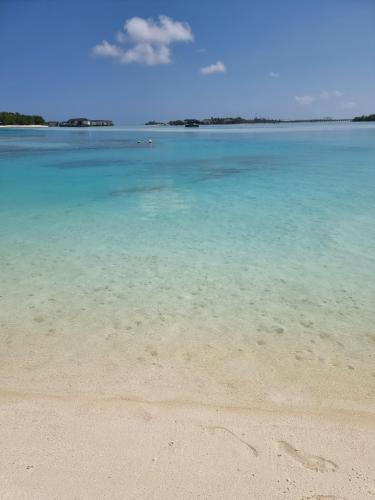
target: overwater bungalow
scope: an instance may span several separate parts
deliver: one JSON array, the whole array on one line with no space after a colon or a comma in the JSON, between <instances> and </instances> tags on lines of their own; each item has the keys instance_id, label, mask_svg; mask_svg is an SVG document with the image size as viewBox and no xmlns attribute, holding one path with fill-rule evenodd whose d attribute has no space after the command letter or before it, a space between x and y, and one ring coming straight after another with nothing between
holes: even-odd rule
<instances>
[{"instance_id":1,"label":"overwater bungalow","mask_svg":"<svg viewBox=\"0 0 375 500\"><path fill-rule=\"evenodd\" d=\"M71 118L71 119L59 123L58 125L61 127L81 127L102 126L113 126L113 121L109 120L93 120L86 118ZM50 125L53 126L55 125Z\"/></svg>"},{"instance_id":2,"label":"overwater bungalow","mask_svg":"<svg viewBox=\"0 0 375 500\"><path fill-rule=\"evenodd\" d=\"M194 119L184 119L185 127L191 128L195 128L199 127L199 121Z\"/></svg>"},{"instance_id":3,"label":"overwater bungalow","mask_svg":"<svg viewBox=\"0 0 375 500\"><path fill-rule=\"evenodd\" d=\"M91 120L91 126L113 126L113 122L110 120Z\"/></svg>"}]
</instances>

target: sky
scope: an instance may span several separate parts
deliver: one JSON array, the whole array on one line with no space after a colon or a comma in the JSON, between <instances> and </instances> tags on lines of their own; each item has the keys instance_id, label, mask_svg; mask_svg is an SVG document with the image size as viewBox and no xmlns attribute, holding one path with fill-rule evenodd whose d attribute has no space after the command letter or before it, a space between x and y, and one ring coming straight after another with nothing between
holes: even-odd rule
<instances>
[{"instance_id":1,"label":"sky","mask_svg":"<svg viewBox=\"0 0 375 500\"><path fill-rule=\"evenodd\" d=\"M42 115L47 120L61 120L76 116L101 119L112 119L117 124L141 124L148 120L164 120L218 116L230 116L282 118L352 117L357 115L375 113L375 0L66 0L0 0L0 111L15 111Z\"/></svg>"}]
</instances>

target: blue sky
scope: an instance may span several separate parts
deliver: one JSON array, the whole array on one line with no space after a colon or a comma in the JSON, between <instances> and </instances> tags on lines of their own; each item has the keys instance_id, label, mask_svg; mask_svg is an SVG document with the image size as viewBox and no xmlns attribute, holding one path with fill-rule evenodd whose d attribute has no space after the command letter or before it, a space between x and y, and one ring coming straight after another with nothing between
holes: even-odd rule
<instances>
[{"instance_id":1,"label":"blue sky","mask_svg":"<svg viewBox=\"0 0 375 500\"><path fill-rule=\"evenodd\" d=\"M76 0L0 0L0 110L42 114L47 119L64 119L74 116L112 119L118 124L138 124L150 119L162 120L191 117L224 116L259 116L293 118L328 116L343 117L375 112L375 0Z\"/></svg>"}]
</instances>

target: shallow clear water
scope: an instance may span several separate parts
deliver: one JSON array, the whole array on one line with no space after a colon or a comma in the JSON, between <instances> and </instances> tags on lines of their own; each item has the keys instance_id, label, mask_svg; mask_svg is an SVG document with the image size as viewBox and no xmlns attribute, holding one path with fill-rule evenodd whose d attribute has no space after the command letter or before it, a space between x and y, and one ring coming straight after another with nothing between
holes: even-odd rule
<instances>
[{"instance_id":1,"label":"shallow clear water","mask_svg":"<svg viewBox=\"0 0 375 500\"><path fill-rule=\"evenodd\" d=\"M48 392L87 392L149 398L178 398L231 403L323 404L370 403L375 393L374 349L375 345L375 126L345 124L184 129L120 128L97 130L0 129L0 195L1 261L0 317L1 339L0 365L1 387L5 390Z\"/></svg>"}]
</instances>

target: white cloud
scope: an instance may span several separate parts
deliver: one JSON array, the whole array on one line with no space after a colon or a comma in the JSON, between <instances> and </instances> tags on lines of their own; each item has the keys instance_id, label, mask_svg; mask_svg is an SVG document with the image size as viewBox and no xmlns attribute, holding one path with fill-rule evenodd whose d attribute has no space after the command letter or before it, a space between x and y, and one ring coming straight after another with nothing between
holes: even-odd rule
<instances>
[{"instance_id":1,"label":"white cloud","mask_svg":"<svg viewBox=\"0 0 375 500\"><path fill-rule=\"evenodd\" d=\"M332 97L341 97L345 94L344 93L338 90L329 91L325 90L324 90L319 94L320 99L328 99Z\"/></svg>"},{"instance_id":2,"label":"white cloud","mask_svg":"<svg viewBox=\"0 0 375 500\"><path fill-rule=\"evenodd\" d=\"M314 96L308 95L304 95L306 96L295 96L295 99L299 104L304 105L308 105L314 102L317 98Z\"/></svg>"},{"instance_id":3,"label":"white cloud","mask_svg":"<svg viewBox=\"0 0 375 500\"><path fill-rule=\"evenodd\" d=\"M118 46L111 44L105 40L103 40L103 42L93 48L93 51L95 55L106 57L115 57L113 58L121 57L122 53L122 50Z\"/></svg>"},{"instance_id":4,"label":"white cloud","mask_svg":"<svg viewBox=\"0 0 375 500\"><path fill-rule=\"evenodd\" d=\"M124 32L122 31L118 31L116 34L116 38L117 42L122 43L126 43L126 36Z\"/></svg>"},{"instance_id":5,"label":"white cloud","mask_svg":"<svg viewBox=\"0 0 375 500\"><path fill-rule=\"evenodd\" d=\"M307 105L311 104L316 101L321 100L328 100L328 99L341 97L345 94L344 93L338 90L326 91L328 90L322 90L319 95L311 95L299 96L295 96L295 100L300 104L303 105Z\"/></svg>"},{"instance_id":6,"label":"white cloud","mask_svg":"<svg viewBox=\"0 0 375 500\"><path fill-rule=\"evenodd\" d=\"M345 109L352 109L356 107L358 105L355 102L351 101L343 103L342 107Z\"/></svg>"},{"instance_id":7,"label":"white cloud","mask_svg":"<svg viewBox=\"0 0 375 500\"><path fill-rule=\"evenodd\" d=\"M277 78L281 75L280 74L276 72L270 71L269 73L269 77L273 78Z\"/></svg>"},{"instance_id":8,"label":"white cloud","mask_svg":"<svg viewBox=\"0 0 375 500\"><path fill-rule=\"evenodd\" d=\"M193 32L187 23L176 21L166 16L159 16L159 20L145 19L138 17L133 17L125 22L123 29L116 34L116 39L119 44L132 44L129 48L118 45L111 44L105 40L100 44L93 47L92 53L97 56L113 58L119 62L124 64L135 63L150 65L169 64L171 61L171 51L170 47L173 43L184 42L192 42L194 38Z\"/></svg>"},{"instance_id":9,"label":"white cloud","mask_svg":"<svg viewBox=\"0 0 375 500\"><path fill-rule=\"evenodd\" d=\"M212 64L208 66L202 67L199 72L203 75L208 75L216 73L222 73L226 72L226 67L223 62L219 61L214 64Z\"/></svg>"},{"instance_id":10,"label":"white cloud","mask_svg":"<svg viewBox=\"0 0 375 500\"><path fill-rule=\"evenodd\" d=\"M186 42L193 41L194 37L190 27L187 23L176 21L166 16L159 16L159 24L152 19L143 19L138 17L134 17L126 21L124 25L124 31L134 43L144 44L143 43L168 45L175 42Z\"/></svg>"}]
</instances>

